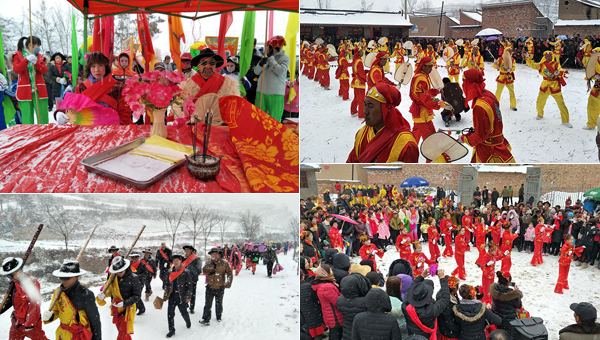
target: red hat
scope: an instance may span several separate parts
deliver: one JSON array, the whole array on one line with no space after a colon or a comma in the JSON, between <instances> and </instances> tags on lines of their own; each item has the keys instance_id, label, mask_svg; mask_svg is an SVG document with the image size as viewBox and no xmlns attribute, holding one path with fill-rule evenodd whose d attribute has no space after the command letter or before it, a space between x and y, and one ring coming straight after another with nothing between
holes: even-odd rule
<instances>
[{"instance_id":1,"label":"red hat","mask_svg":"<svg viewBox=\"0 0 600 340\"><path fill-rule=\"evenodd\" d=\"M421 67L425 65L433 65L433 62L431 57L426 56L426 57L421 58L420 62L416 65L416 68L415 73L420 73L421 71Z\"/></svg>"},{"instance_id":2,"label":"red hat","mask_svg":"<svg viewBox=\"0 0 600 340\"><path fill-rule=\"evenodd\" d=\"M482 73L476 69L471 69L463 72L463 88L465 95L465 102L469 101L474 100L482 95L485 88L485 80Z\"/></svg>"},{"instance_id":3,"label":"red hat","mask_svg":"<svg viewBox=\"0 0 600 340\"><path fill-rule=\"evenodd\" d=\"M283 36L279 36L279 35L273 37L267 41L267 46L277 47L281 48L281 47L286 45L286 42Z\"/></svg>"},{"instance_id":4,"label":"red hat","mask_svg":"<svg viewBox=\"0 0 600 340\"><path fill-rule=\"evenodd\" d=\"M377 65L381 59L386 58L390 59L389 58L389 56L387 56L388 53L384 51L380 51L382 52L378 52L372 65Z\"/></svg>"},{"instance_id":5,"label":"red hat","mask_svg":"<svg viewBox=\"0 0 600 340\"><path fill-rule=\"evenodd\" d=\"M384 123L392 132L403 131L409 131L410 129L409 123L406 120L396 108L401 103L401 94L395 87L384 83L379 83L368 91L367 96L379 101L381 104Z\"/></svg>"},{"instance_id":6,"label":"red hat","mask_svg":"<svg viewBox=\"0 0 600 340\"><path fill-rule=\"evenodd\" d=\"M183 53L180 58L182 60L190 60L191 62L192 58L192 57L190 53L188 52L184 53Z\"/></svg>"}]
</instances>

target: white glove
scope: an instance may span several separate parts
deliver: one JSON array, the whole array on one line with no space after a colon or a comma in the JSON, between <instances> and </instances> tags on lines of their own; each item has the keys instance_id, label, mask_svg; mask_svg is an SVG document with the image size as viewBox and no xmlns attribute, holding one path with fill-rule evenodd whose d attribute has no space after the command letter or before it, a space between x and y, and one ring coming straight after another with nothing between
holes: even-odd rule
<instances>
[{"instance_id":1,"label":"white glove","mask_svg":"<svg viewBox=\"0 0 600 340\"><path fill-rule=\"evenodd\" d=\"M508 255L509 251L507 249L504 253L505 256Z\"/></svg>"},{"instance_id":2,"label":"white glove","mask_svg":"<svg viewBox=\"0 0 600 340\"><path fill-rule=\"evenodd\" d=\"M33 63L36 63L38 58L37 57L36 55L30 55L26 57L27 60Z\"/></svg>"},{"instance_id":3,"label":"white glove","mask_svg":"<svg viewBox=\"0 0 600 340\"><path fill-rule=\"evenodd\" d=\"M417 263L417 268L420 268L422 264L423 263L418 262L420 263Z\"/></svg>"},{"instance_id":4,"label":"white glove","mask_svg":"<svg viewBox=\"0 0 600 340\"><path fill-rule=\"evenodd\" d=\"M494 261L489 261L486 265L486 266L490 266L495 263L494 262Z\"/></svg>"},{"instance_id":5,"label":"white glove","mask_svg":"<svg viewBox=\"0 0 600 340\"><path fill-rule=\"evenodd\" d=\"M569 251L568 255L570 256L572 253L572 251Z\"/></svg>"},{"instance_id":6,"label":"white glove","mask_svg":"<svg viewBox=\"0 0 600 340\"><path fill-rule=\"evenodd\" d=\"M57 112L57 124L67 124L69 119L69 118L65 113L61 112Z\"/></svg>"},{"instance_id":7,"label":"white glove","mask_svg":"<svg viewBox=\"0 0 600 340\"><path fill-rule=\"evenodd\" d=\"M442 237L445 237L445 234L441 234Z\"/></svg>"},{"instance_id":8,"label":"white glove","mask_svg":"<svg viewBox=\"0 0 600 340\"><path fill-rule=\"evenodd\" d=\"M113 304L114 307L121 308L123 307L123 302L121 302Z\"/></svg>"},{"instance_id":9,"label":"white glove","mask_svg":"<svg viewBox=\"0 0 600 340\"><path fill-rule=\"evenodd\" d=\"M401 244L404 244L407 240L406 239L402 241Z\"/></svg>"},{"instance_id":10,"label":"white glove","mask_svg":"<svg viewBox=\"0 0 600 340\"><path fill-rule=\"evenodd\" d=\"M51 311L45 310L42 315L43 321L49 321L54 317L54 313Z\"/></svg>"},{"instance_id":11,"label":"white glove","mask_svg":"<svg viewBox=\"0 0 600 340\"><path fill-rule=\"evenodd\" d=\"M485 226L485 230L488 230L488 226Z\"/></svg>"},{"instance_id":12,"label":"white glove","mask_svg":"<svg viewBox=\"0 0 600 340\"><path fill-rule=\"evenodd\" d=\"M61 78L59 82L60 84L65 85L67 84L67 82L65 78Z\"/></svg>"},{"instance_id":13,"label":"white glove","mask_svg":"<svg viewBox=\"0 0 600 340\"><path fill-rule=\"evenodd\" d=\"M451 227L447 230L451 231L453 228Z\"/></svg>"},{"instance_id":14,"label":"white glove","mask_svg":"<svg viewBox=\"0 0 600 340\"><path fill-rule=\"evenodd\" d=\"M541 229L542 233L545 229L545 227L542 227Z\"/></svg>"},{"instance_id":15,"label":"white glove","mask_svg":"<svg viewBox=\"0 0 600 340\"><path fill-rule=\"evenodd\" d=\"M584 245L581 247L586 248L586 246Z\"/></svg>"},{"instance_id":16,"label":"white glove","mask_svg":"<svg viewBox=\"0 0 600 340\"><path fill-rule=\"evenodd\" d=\"M99 300L104 300L105 298L105 294L102 292L100 292L97 297Z\"/></svg>"},{"instance_id":17,"label":"white glove","mask_svg":"<svg viewBox=\"0 0 600 340\"><path fill-rule=\"evenodd\" d=\"M370 253L371 254L377 253L376 252L376 250L372 249Z\"/></svg>"},{"instance_id":18,"label":"white glove","mask_svg":"<svg viewBox=\"0 0 600 340\"><path fill-rule=\"evenodd\" d=\"M473 245L470 241L468 244L468 247L472 247Z\"/></svg>"}]
</instances>

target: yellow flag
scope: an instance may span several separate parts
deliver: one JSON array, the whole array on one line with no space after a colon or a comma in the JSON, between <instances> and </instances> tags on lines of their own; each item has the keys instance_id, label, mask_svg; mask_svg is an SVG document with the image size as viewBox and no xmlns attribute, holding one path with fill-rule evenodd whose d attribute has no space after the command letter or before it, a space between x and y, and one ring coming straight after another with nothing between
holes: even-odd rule
<instances>
[{"instance_id":1,"label":"yellow flag","mask_svg":"<svg viewBox=\"0 0 600 340\"><path fill-rule=\"evenodd\" d=\"M289 69L290 75L290 81L293 82L295 78L296 62L296 38L299 31L299 13L289 13L288 22L286 30L285 39L286 43L285 50L286 54L290 59ZM288 99L288 105L295 98L297 94L293 88L290 88Z\"/></svg>"}]
</instances>

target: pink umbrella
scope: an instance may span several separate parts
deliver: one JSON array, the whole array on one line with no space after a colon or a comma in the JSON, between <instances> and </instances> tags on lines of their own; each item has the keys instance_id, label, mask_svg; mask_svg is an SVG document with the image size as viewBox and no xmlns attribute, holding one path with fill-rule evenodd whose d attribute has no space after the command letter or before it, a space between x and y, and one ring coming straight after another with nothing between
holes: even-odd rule
<instances>
[{"instance_id":1,"label":"pink umbrella","mask_svg":"<svg viewBox=\"0 0 600 340\"><path fill-rule=\"evenodd\" d=\"M346 222L353 224L358 224L357 222L346 216L339 215L335 214L330 214L330 215L339 219Z\"/></svg>"}]
</instances>

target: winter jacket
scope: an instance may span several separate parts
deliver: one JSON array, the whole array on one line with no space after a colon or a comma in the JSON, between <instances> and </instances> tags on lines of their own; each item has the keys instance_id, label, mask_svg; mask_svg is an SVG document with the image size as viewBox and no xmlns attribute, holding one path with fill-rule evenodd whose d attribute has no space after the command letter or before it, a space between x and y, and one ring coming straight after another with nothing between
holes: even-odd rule
<instances>
[{"instance_id":1,"label":"winter jacket","mask_svg":"<svg viewBox=\"0 0 600 340\"><path fill-rule=\"evenodd\" d=\"M141 301L142 285L137 275L132 272L131 268L127 268L125 274L120 279L118 276L114 279L118 279L119 290L123 299L123 306L126 307L132 305Z\"/></svg>"},{"instance_id":2,"label":"winter jacket","mask_svg":"<svg viewBox=\"0 0 600 340\"><path fill-rule=\"evenodd\" d=\"M396 297L392 296L389 296L392 308L392 310L388 313L391 315L395 317L401 332L402 338L404 338L408 337L408 333L407 329L406 322L401 306L402 306L402 301Z\"/></svg>"},{"instance_id":3,"label":"winter jacket","mask_svg":"<svg viewBox=\"0 0 600 340\"><path fill-rule=\"evenodd\" d=\"M156 277L157 273L157 264L155 260L153 259L152 259L151 255L148 255L148 258L143 258L139 261L143 261L141 265L144 265L144 262L148 264L152 269L152 271L149 270L148 269L146 278L151 277Z\"/></svg>"},{"instance_id":4,"label":"winter jacket","mask_svg":"<svg viewBox=\"0 0 600 340\"><path fill-rule=\"evenodd\" d=\"M335 253L332 258L332 266L331 268L334 274L337 283L339 284L343 278L349 274L350 263L350 259L346 254L342 253Z\"/></svg>"},{"instance_id":5,"label":"winter jacket","mask_svg":"<svg viewBox=\"0 0 600 340\"><path fill-rule=\"evenodd\" d=\"M278 263L278 260L276 252L274 249L270 249L272 250L266 250L264 254L264 256L265 262L270 263Z\"/></svg>"},{"instance_id":6,"label":"winter jacket","mask_svg":"<svg viewBox=\"0 0 600 340\"><path fill-rule=\"evenodd\" d=\"M156 256L155 256L157 263L157 267L162 271L167 270L169 269L172 262L172 251L168 248L164 248L166 249L162 252L166 255L167 259L161 254L160 249L156 251Z\"/></svg>"},{"instance_id":7,"label":"winter jacket","mask_svg":"<svg viewBox=\"0 0 600 340\"><path fill-rule=\"evenodd\" d=\"M67 80L67 86L69 82L68 77L64 72L70 72L68 67L64 67L68 64L65 60L61 66L60 72L58 68L55 64L50 64L48 72L51 75L53 82L51 90L53 97L59 98L61 94L61 88L62 84L56 82L56 78L63 78Z\"/></svg>"},{"instance_id":8,"label":"winter jacket","mask_svg":"<svg viewBox=\"0 0 600 340\"><path fill-rule=\"evenodd\" d=\"M303 247L303 251L301 255L302 255L309 258L321 258L320 254L317 254L318 248L314 243L314 241L313 240L312 245L307 242L306 240L302 240Z\"/></svg>"},{"instance_id":9,"label":"winter jacket","mask_svg":"<svg viewBox=\"0 0 600 340\"><path fill-rule=\"evenodd\" d=\"M439 300L437 301L433 298L424 306L414 308L420 320L426 327L433 328L437 318L446 308L450 302L450 294L446 277L439 280L441 288L438 294ZM408 302L406 296L411 294L411 290L415 283L422 282L433 285L432 280L426 280L420 275L414 279L413 283L405 295L405 299L402 306L402 310L404 314L407 323L407 327L409 334L417 334L429 338L429 335L421 330L411 319L406 308L408 306Z\"/></svg>"},{"instance_id":10,"label":"winter jacket","mask_svg":"<svg viewBox=\"0 0 600 340\"><path fill-rule=\"evenodd\" d=\"M231 268L228 262L223 259L220 259L216 261L211 260L207 260L202 270L207 277L207 286L214 289L230 288L232 283L233 277Z\"/></svg>"},{"instance_id":11,"label":"winter jacket","mask_svg":"<svg viewBox=\"0 0 600 340\"><path fill-rule=\"evenodd\" d=\"M320 302L323 315L323 319L326 326L332 328L344 325L343 324L343 316L337 308L337 302L338 298L341 294L338 289L333 283L328 281L314 280L312 283L312 289L316 292Z\"/></svg>"},{"instance_id":12,"label":"winter jacket","mask_svg":"<svg viewBox=\"0 0 600 340\"><path fill-rule=\"evenodd\" d=\"M143 288L145 279L149 272L145 265L138 260L137 262L137 266L138 267L134 268L134 264L132 261L131 266L132 272L136 275L141 285Z\"/></svg>"},{"instance_id":13,"label":"winter jacket","mask_svg":"<svg viewBox=\"0 0 600 340\"><path fill-rule=\"evenodd\" d=\"M497 200L499 197L499 192L497 191L492 191L491 196L491 203L496 204L497 204Z\"/></svg>"},{"instance_id":14,"label":"winter jacket","mask_svg":"<svg viewBox=\"0 0 600 340\"><path fill-rule=\"evenodd\" d=\"M390 265L388 272L388 277L393 276L395 276L399 274L405 274L410 276L414 278L412 266L408 260L402 259L395 259Z\"/></svg>"},{"instance_id":15,"label":"winter jacket","mask_svg":"<svg viewBox=\"0 0 600 340\"><path fill-rule=\"evenodd\" d=\"M600 336L600 323L595 323L591 325L576 324L570 325L564 328L559 331L559 340L597 340Z\"/></svg>"},{"instance_id":16,"label":"winter jacket","mask_svg":"<svg viewBox=\"0 0 600 340\"><path fill-rule=\"evenodd\" d=\"M458 296L450 296L450 302L446 308L442 312L438 317L438 331L443 335L448 338L459 338L459 329L458 325L455 320L455 316L453 310L453 308L459 304ZM437 301L441 299L441 291L438 291L436 297Z\"/></svg>"},{"instance_id":17,"label":"winter jacket","mask_svg":"<svg viewBox=\"0 0 600 340\"><path fill-rule=\"evenodd\" d=\"M174 285L177 284L177 289L176 293L179 293L180 303L184 303L186 299L191 299L192 293L192 285L193 281L192 276L188 268L185 268L183 272L174 280L168 283L165 295L165 300L169 299L173 293ZM169 269L169 275L174 272L174 267Z\"/></svg>"},{"instance_id":18,"label":"winter jacket","mask_svg":"<svg viewBox=\"0 0 600 340\"><path fill-rule=\"evenodd\" d=\"M509 198L510 196L510 190L508 188L504 188L502 191L502 197L505 198Z\"/></svg>"},{"instance_id":19,"label":"winter jacket","mask_svg":"<svg viewBox=\"0 0 600 340\"><path fill-rule=\"evenodd\" d=\"M354 225L354 229L355 231L354 236L356 240L359 240L360 236L364 234L366 234L366 225L361 221L357 223L359 224Z\"/></svg>"},{"instance_id":20,"label":"winter jacket","mask_svg":"<svg viewBox=\"0 0 600 340\"><path fill-rule=\"evenodd\" d=\"M337 304L337 308L342 314L344 319L343 332L343 339L351 339L352 335L352 331L353 321L356 315L367 310L366 304L367 300L366 295L371 289L371 285L368 279L361 274L357 273L352 273L341 280L339 284L342 295L338 297Z\"/></svg>"},{"instance_id":21,"label":"winter jacket","mask_svg":"<svg viewBox=\"0 0 600 340\"><path fill-rule=\"evenodd\" d=\"M455 319L460 329L458 340L487 340L485 329L487 322L496 325L500 325L502 321L500 317L489 310L480 301L474 300L462 300L459 305L453 307L453 311L455 315Z\"/></svg>"},{"instance_id":22,"label":"winter jacket","mask_svg":"<svg viewBox=\"0 0 600 340\"><path fill-rule=\"evenodd\" d=\"M27 66L28 66L29 62L23 55L21 51L17 51L13 57L13 70L18 76L18 80L17 99L20 101L32 101L32 95L31 80ZM37 62L31 64L35 67L35 83L40 100L48 97L47 91L43 75L48 72L48 69L41 54L37 53Z\"/></svg>"},{"instance_id":23,"label":"winter jacket","mask_svg":"<svg viewBox=\"0 0 600 340\"><path fill-rule=\"evenodd\" d=\"M251 263L259 263L259 258L261 255L261 253L257 250L255 251L250 251L248 256L250 257L251 261ZM303 248L306 249L306 248L307 247Z\"/></svg>"},{"instance_id":24,"label":"winter jacket","mask_svg":"<svg viewBox=\"0 0 600 340\"><path fill-rule=\"evenodd\" d=\"M352 340L362 340L360 339L376 340L401 339L400 330L395 317L387 313L392 310L391 302L387 293L380 289L371 289L366 296L366 305L367 311L357 314L353 320L352 329Z\"/></svg>"},{"instance_id":25,"label":"winter jacket","mask_svg":"<svg viewBox=\"0 0 600 340\"><path fill-rule=\"evenodd\" d=\"M314 329L324 324L322 312L320 304L316 292L312 289L312 285L306 281L301 281L300 284L300 311L301 317L303 317L309 329Z\"/></svg>"},{"instance_id":26,"label":"winter jacket","mask_svg":"<svg viewBox=\"0 0 600 340\"><path fill-rule=\"evenodd\" d=\"M287 76L287 70L291 59L286 55L284 50L281 50L280 52L269 57L266 64L264 66L265 74L262 74L263 67L259 65L256 65L253 70L256 75L259 75L256 91L261 93L261 85L263 94L271 94L284 96L285 92ZM262 84L264 78L264 86Z\"/></svg>"},{"instance_id":27,"label":"winter jacket","mask_svg":"<svg viewBox=\"0 0 600 340\"><path fill-rule=\"evenodd\" d=\"M334 248L330 248L325 250L325 254L323 258L323 261L327 264L331 266L333 262L333 256L338 253L338 250Z\"/></svg>"},{"instance_id":28,"label":"winter jacket","mask_svg":"<svg viewBox=\"0 0 600 340\"><path fill-rule=\"evenodd\" d=\"M491 310L496 314L502 318L503 326L504 329L508 329L508 323L512 320L517 319L517 309L521 309L522 305L521 300L523 296L522 292L519 290L514 290L496 283L492 283L489 288L492 299L492 306Z\"/></svg>"},{"instance_id":29,"label":"winter jacket","mask_svg":"<svg viewBox=\"0 0 600 340\"><path fill-rule=\"evenodd\" d=\"M193 261L186 266L186 269L189 270L190 275L192 280L192 282L198 282L198 278L202 272L203 267L202 264L200 257L196 257Z\"/></svg>"}]
</instances>

